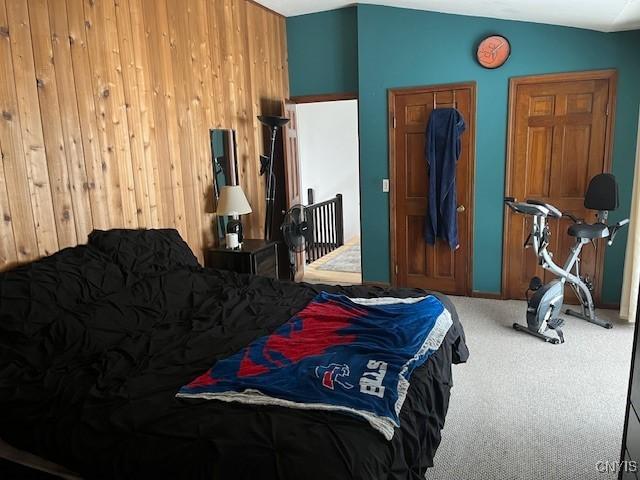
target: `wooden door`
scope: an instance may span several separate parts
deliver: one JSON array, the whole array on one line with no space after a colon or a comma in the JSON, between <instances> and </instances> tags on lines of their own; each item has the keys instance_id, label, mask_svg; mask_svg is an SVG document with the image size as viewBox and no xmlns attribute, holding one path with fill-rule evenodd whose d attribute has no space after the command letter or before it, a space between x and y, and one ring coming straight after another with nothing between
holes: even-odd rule
<instances>
[{"instance_id":1,"label":"wooden door","mask_svg":"<svg viewBox=\"0 0 640 480\"><path fill-rule=\"evenodd\" d=\"M615 82L615 71L602 71L512 79L510 90L510 126L506 194L520 200L539 199L589 222L595 221L595 212L583 208L584 196L589 181L594 175L610 170L611 128ZM555 276L539 267L531 248L524 249L523 245L530 231L531 219L505 209L505 228L503 278L504 298L523 299L531 277L537 275L546 282ZM566 233L571 221L564 218L550 221L551 241L549 248L558 264L563 265L575 238ZM582 251L580 267L582 274L588 276L599 288L604 242L598 242L596 246L586 245ZM567 289L568 300L573 300L573 294ZM598 288L595 293L596 300L600 297Z\"/></svg>"},{"instance_id":2,"label":"wooden door","mask_svg":"<svg viewBox=\"0 0 640 480\"><path fill-rule=\"evenodd\" d=\"M284 116L290 120L283 128L284 150L284 159L286 187L286 205L289 209L294 205L302 203L301 190L300 170L298 150L297 123L296 104L289 100L285 100L283 107ZM304 251L296 256L296 268L295 281L301 281L304 273Z\"/></svg>"},{"instance_id":3,"label":"wooden door","mask_svg":"<svg viewBox=\"0 0 640 480\"><path fill-rule=\"evenodd\" d=\"M466 83L396 90L390 90L389 95L390 122L391 204L392 279L394 285L436 290L450 294L469 294L471 289L473 192L475 152L475 83ZM442 240L438 239L435 245L427 245L423 236L428 194L427 164L425 157L425 135L428 119L435 105L441 108L453 106L453 101L465 120L466 129L461 138L461 152L456 169L459 249L453 250Z\"/></svg>"}]
</instances>

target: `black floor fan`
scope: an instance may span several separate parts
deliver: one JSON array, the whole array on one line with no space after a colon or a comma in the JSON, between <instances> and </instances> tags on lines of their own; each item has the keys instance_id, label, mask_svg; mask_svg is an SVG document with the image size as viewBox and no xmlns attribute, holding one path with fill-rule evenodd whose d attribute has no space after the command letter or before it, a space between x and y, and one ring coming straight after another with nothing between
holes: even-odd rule
<instances>
[{"instance_id":1,"label":"black floor fan","mask_svg":"<svg viewBox=\"0 0 640 480\"><path fill-rule=\"evenodd\" d=\"M298 204L290 208L285 215L284 220L281 226L281 230L284 240L289 252L291 279L295 281L296 269L296 256L306 250L307 245L313 241L314 234L312 216L311 212L302 205Z\"/></svg>"}]
</instances>

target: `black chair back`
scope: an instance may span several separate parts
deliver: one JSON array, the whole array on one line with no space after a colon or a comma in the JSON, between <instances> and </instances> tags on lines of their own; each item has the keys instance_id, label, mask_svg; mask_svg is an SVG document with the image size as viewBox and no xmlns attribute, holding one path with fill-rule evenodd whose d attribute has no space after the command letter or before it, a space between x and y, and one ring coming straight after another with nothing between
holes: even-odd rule
<instances>
[{"instance_id":1,"label":"black chair back","mask_svg":"<svg viewBox=\"0 0 640 480\"><path fill-rule=\"evenodd\" d=\"M618 185L614 175L607 173L602 173L593 177L589 183L584 200L584 205L587 209L602 211L612 211L618 208L619 204L618 191Z\"/></svg>"}]
</instances>

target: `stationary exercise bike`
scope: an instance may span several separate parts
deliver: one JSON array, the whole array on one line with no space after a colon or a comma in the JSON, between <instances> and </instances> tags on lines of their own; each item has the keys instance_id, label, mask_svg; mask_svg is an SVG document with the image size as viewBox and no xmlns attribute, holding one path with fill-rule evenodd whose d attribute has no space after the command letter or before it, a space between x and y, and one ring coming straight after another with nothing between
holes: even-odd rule
<instances>
[{"instance_id":1,"label":"stationary exercise bike","mask_svg":"<svg viewBox=\"0 0 640 480\"><path fill-rule=\"evenodd\" d=\"M564 336L561 328L564 322L559 316L562 310L565 283L568 282L580 303L581 311L567 309L565 313L605 328L613 328L610 322L597 318L591 293L593 286L589 279L581 277L579 266L582 247L588 243L608 238L607 244L611 246L619 230L630 222L627 218L612 225L608 225L608 212L618 208L618 190L615 178L612 174L599 174L592 178L586 192L584 202L585 208L597 211L596 222L592 224L585 223L571 214L562 212L552 205L532 199L520 203L511 197L504 198L506 205L517 213L533 216L532 228L524 247L532 246L540 266L559 277L543 285L539 277L532 277L527 294L527 327L517 323L512 324L514 329L527 333L554 344L564 343ZM574 222L568 229L567 233L576 239L562 268L554 262L553 255L548 249L551 234L547 218L569 218ZM530 290L534 294L529 298Z\"/></svg>"}]
</instances>

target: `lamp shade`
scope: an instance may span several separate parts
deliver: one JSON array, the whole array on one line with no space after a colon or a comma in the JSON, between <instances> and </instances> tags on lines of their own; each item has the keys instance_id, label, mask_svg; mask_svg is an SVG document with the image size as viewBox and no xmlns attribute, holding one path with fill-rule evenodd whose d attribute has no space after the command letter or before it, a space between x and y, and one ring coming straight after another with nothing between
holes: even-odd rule
<instances>
[{"instance_id":1,"label":"lamp shade","mask_svg":"<svg viewBox=\"0 0 640 480\"><path fill-rule=\"evenodd\" d=\"M237 185L235 186L222 186L218 201L216 213L219 215L239 215L251 213L252 209L241 187Z\"/></svg>"},{"instance_id":2,"label":"lamp shade","mask_svg":"<svg viewBox=\"0 0 640 480\"><path fill-rule=\"evenodd\" d=\"M289 119L285 117L268 115L261 115L257 117L260 122L271 128L277 127L275 128L281 127L288 123Z\"/></svg>"}]
</instances>

